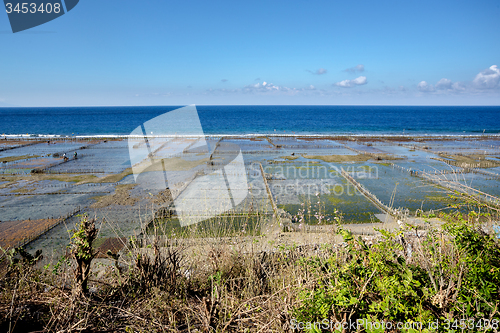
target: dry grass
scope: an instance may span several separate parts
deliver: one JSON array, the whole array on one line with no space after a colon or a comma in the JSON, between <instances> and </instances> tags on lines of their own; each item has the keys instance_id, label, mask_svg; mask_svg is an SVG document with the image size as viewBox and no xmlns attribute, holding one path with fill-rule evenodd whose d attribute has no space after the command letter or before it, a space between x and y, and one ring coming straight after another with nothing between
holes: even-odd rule
<instances>
[{"instance_id":1,"label":"dry grass","mask_svg":"<svg viewBox=\"0 0 500 333\"><path fill-rule=\"evenodd\" d=\"M72 294L72 268L63 263L56 271L58 275L52 275L53 266L48 270L39 270L30 265L10 266L0 282L1 293L0 300L0 330L16 332L34 331L57 332L293 332L290 324L296 310L305 304L300 291L316 288L320 279L330 278L328 271L319 276L310 266L300 264L303 260L325 263L334 258L345 264L350 263L351 257L344 246L335 245L275 247L273 251L254 251L233 246L225 239L216 239L206 243L202 250L154 235L130 242L123 239L113 239L105 247L109 249L126 245L117 255L113 254L109 261L103 261L93 266L94 273L89 282L90 294L76 298ZM436 294L429 299L437 309L446 308L455 295L457 279L448 281L436 276ZM406 259L412 264L421 265L425 270L430 260L435 260L436 254L428 254L422 245L423 239L407 236L405 244L412 244L414 256ZM437 243L439 256L449 255L452 250L449 243L443 239L442 243Z\"/></svg>"},{"instance_id":2,"label":"dry grass","mask_svg":"<svg viewBox=\"0 0 500 333\"><path fill-rule=\"evenodd\" d=\"M94 276L89 282L91 292L87 297L77 298L72 297L72 268L63 265L56 276L40 272L32 267L17 267L15 274L21 276L18 284L9 284L14 275L12 268L2 280L3 291L0 300L0 314L4 318L0 330L5 329L10 324L16 333L31 330L59 331L116 332L132 331L175 332L228 332L289 331L286 327L290 321L290 311L296 302L294 297L296 288L306 277L295 262L309 251L297 248L273 253L241 252L229 246L224 240L212 242L205 247L201 256L185 245L175 245L169 241L161 246L154 237L150 237L142 246L131 245L110 263L100 267L93 266L100 278Z\"/></svg>"}]
</instances>

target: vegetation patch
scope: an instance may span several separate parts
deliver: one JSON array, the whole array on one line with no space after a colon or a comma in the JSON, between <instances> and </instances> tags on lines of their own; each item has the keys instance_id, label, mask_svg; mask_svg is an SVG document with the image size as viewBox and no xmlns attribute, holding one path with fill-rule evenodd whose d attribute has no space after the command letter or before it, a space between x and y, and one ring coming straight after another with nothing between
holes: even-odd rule
<instances>
[{"instance_id":1,"label":"vegetation patch","mask_svg":"<svg viewBox=\"0 0 500 333\"><path fill-rule=\"evenodd\" d=\"M21 156L13 156L0 158L0 163L6 163L21 160L34 158L41 157L38 155L23 155Z\"/></svg>"},{"instance_id":2,"label":"vegetation patch","mask_svg":"<svg viewBox=\"0 0 500 333\"><path fill-rule=\"evenodd\" d=\"M286 164L293 163L292 161L286 160L285 161L279 160L268 160L268 163L271 164Z\"/></svg>"},{"instance_id":3,"label":"vegetation patch","mask_svg":"<svg viewBox=\"0 0 500 333\"><path fill-rule=\"evenodd\" d=\"M35 188L33 187L21 187L23 188L14 189L9 192L11 193L24 194L29 193L35 190Z\"/></svg>"},{"instance_id":4,"label":"vegetation patch","mask_svg":"<svg viewBox=\"0 0 500 333\"><path fill-rule=\"evenodd\" d=\"M128 168L122 172L118 174L111 174L98 179L97 181L85 181L92 183L92 182L97 183L114 183L118 182L122 180L126 177L133 174L132 168ZM86 182L81 182L84 183Z\"/></svg>"},{"instance_id":5,"label":"vegetation patch","mask_svg":"<svg viewBox=\"0 0 500 333\"><path fill-rule=\"evenodd\" d=\"M163 206L172 202L172 196L169 188L166 189L161 191L155 196L151 199L150 200L154 203L158 205Z\"/></svg>"},{"instance_id":6,"label":"vegetation patch","mask_svg":"<svg viewBox=\"0 0 500 333\"><path fill-rule=\"evenodd\" d=\"M122 180L133 173L132 168L128 168L121 173L115 174L110 174L100 178L92 174L73 175L71 174L50 174L38 173L32 174L25 176L10 175L6 175L0 179L0 180L4 181L8 181L9 183L0 184L0 189L11 186L18 181L33 181L54 180L64 182L68 182L75 183L78 185L90 183L116 183Z\"/></svg>"},{"instance_id":7,"label":"vegetation patch","mask_svg":"<svg viewBox=\"0 0 500 333\"><path fill-rule=\"evenodd\" d=\"M447 318L450 325L458 325L461 318L477 323L487 318L500 320L499 305L500 260L500 247L498 241L475 226L469 223L479 216L472 212L465 221L458 215L445 215L448 222L442 229L433 229L421 241L401 231L393 233L380 230L382 237L370 247L361 237L357 239L347 230L339 229L347 246L329 257L313 256L302 261L303 268L311 271L310 279L298 294L298 304L293 312L299 322L316 322L325 317L335 322L343 322L342 314L351 313L351 319L374 323L388 322L419 323L423 325L411 332L447 332L444 325L431 330L429 324L441 318ZM480 323L473 331L493 331ZM375 332L364 327L360 327L362 332ZM406 240L403 242L397 241L402 237Z\"/></svg>"},{"instance_id":8,"label":"vegetation patch","mask_svg":"<svg viewBox=\"0 0 500 333\"><path fill-rule=\"evenodd\" d=\"M348 162L365 162L369 160L397 160L402 158L391 155L385 154L359 154L355 155L302 155L302 157L310 159L318 159L327 162L345 163Z\"/></svg>"},{"instance_id":9,"label":"vegetation patch","mask_svg":"<svg viewBox=\"0 0 500 333\"><path fill-rule=\"evenodd\" d=\"M305 158L310 159L316 159L321 160L325 162L335 162L339 163L348 162L361 162L368 161L371 157L367 155L362 154L358 154L356 155L301 155Z\"/></svg>"},{"instance_id":10,"label":"vegetation patch","mask_svg":"<svg viewBox=\"0 0 500 333\"><path fill-rule=\"evenodd\" d=\"M333 195L329 195L328 198L329 202L335 206L340 206L349 204L349 202L343 199L339 196Z\"/></svg>"},{"instance_id":11,"label":"vegetation patch","mask_svg":"<svg viewBox=\"0 0 500 333\"><path fill-rule=\"evenodd\" d=\"M113 205L127 206L131 206L135 204L138 200L138 198L132 197L130 195L130 190L134 188L137 184L128 184L124 185L117 185L113 194L105 196L97 197L98 201L94 203L89 207L94 208L102 208L107 207Z\"/></svg>"},{"instance_id":12,"label":"vegetation patch","mask_svg":"<svg viewBox=\"0 0 500 333\"><path fill-rule=\"evenodd\" d=\"M449 161L448 163L454 166L467 168L470 167L487 168L492 167L496 167L500 166L500 161L489 159L488 155L475 154L467 155L454 155L440 154L439 156Z\"/></svg>"},{"instance_id":13,"label":"vegetation patch","mask_svg":"<svg viewBox=\"0 0 500 333\"><path fill-rule=\"evenodd\" d=\"M295 160L299 158L299 156L283 156L279 157L287 160Z\"/></svg>"}]
</instances>

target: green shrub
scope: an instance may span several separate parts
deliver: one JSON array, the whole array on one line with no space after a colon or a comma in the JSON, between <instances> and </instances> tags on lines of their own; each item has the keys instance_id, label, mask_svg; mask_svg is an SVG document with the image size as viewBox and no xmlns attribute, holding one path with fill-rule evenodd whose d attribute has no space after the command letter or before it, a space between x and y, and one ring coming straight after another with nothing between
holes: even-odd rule
<instances>
[{"instance_id":1,"label":"green shrub","mask_svg":"<svg viewBox=\"0 0 500 333\"><path fill-rule=\"evenodd\" d=\"M412 323L422 323L422 330L436 321L454 323L464 319L477 324L480 320L500 320L499 310L500 262L500 247L495 237L484 232L478 224L470 223L472 218L484 222L484 218L489 217L488 213L477 213L481 210L470 210L464 219L463 212L442 216L448 222L441 228L428 231L425 236L411 237L411 232L388 232L380 229L380 239L370 248L361 238L355 239L349 231L341 229L339 231L345 242L326 258L314 257L305 258L300 262L309 275L308 283L298 290L297 305L292 312L298 322L319 322L326 320L339 323L366 320L371 322ZM475 327L473 331L491 331L491 327L487 328ZM446 329L440 325L439 331ZM311 328L312 333L319 328Z\"/></svg>"}]
</instances>

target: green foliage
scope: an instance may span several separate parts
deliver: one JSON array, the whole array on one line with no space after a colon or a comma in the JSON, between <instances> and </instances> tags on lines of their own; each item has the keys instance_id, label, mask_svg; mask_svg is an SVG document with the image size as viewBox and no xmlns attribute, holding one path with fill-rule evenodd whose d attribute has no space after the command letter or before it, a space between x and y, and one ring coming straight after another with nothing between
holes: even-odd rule
<instances>
[{"instance_id":1,"label":"green foliage","mask_svg":"<svg viewBox=\"0 0 500 333\"><path fill-rule=\"evenodd\" d=\"M453 243L459 252L463 253L462 260L467 270L462 282L462 285L457 295L457 300L456 311L462 312L467 318L483 318L496 309L500 295L500 249L498 245L498 241L491 235L485 233L479 228L467 223L462 216L458 216L456 220L450 222L445 227L449 234L453 236Z\"/></svg>"},{"instance_id":2,"label":"green foliage","mask_svg":"<svg viewBox=\"0 0 500 333\"><path fill-rule=\"evenodd\" d=\"M57 262L53 267L52 270L52 274L55 275L59 275L59 272L61 268L64 264L68 266L72 265L71 264L70 260L63 255L64 256L61 256ZM46 264L48 265L44 266L44 269L47 270L50 268L50 264Z\"/></svg>"},{"instance_id":3,"label":"green foliage","mask_svg":"<svg viewBox=\"0 0 500 333\"><path fill-rule=\"evenodd\" d=\"M73 248L73 253L77 259L87 260L91 259L94 255L91 242L94 240L97 231L89 232L90 222L87 215L79 215L81 218L79 226L77 230L76 229L71 237Z\"/></svg>"},{"instance_id":4,"label":"green foliage","mask_svg":"<svg viewBox=\"0 0 500 333\"><path fill-rule=\"evenodd\" d=\"M382 321L399 322L419 322L425 325L436 320L448 320L453 323L462 318L478 321L483 318L499 319L500 297L499 291L500 281L500 247L497 240L469 221L490 217L490 213L480 209L472 210L464 218L463 211L441 217L449 221L441 229L433 230L415 240L413 253L407 235L402 231L392 233L380 229L380 239L372 246L368 246L361 238L355 239L349 231L339 228L338 233L343 236L344 244L339 247L326 258L314 257L303 259L301 263L303 267L310 275L310 283L298 290L298 304L292 314L301 322L316 322L326 319L337 322L354 321L368 318L372 322ZM379 332L366 329L365 332Z\"/></svg>"},{"instance_id":5,"label":"green foliage","mask_svg":"<svg viewBox=\"0 0 500 333\"><path fill-rule=\"evenodd\" d=\"M3 250L5 256L2 258L0 258L0 276L9 284L13 284L17 285L20 281L19 279L22 275L26 274L35 270L35 266L42 258L43 260L42 250L37 250L33 256L22 247L7 250ZM6 273L1 269L5 260ZM0 292L2 288L2 279L0 279Z\"/></svg>"},{"instance_id":6,"label":"green foliage","mask_svg":"<svg viewBox=\"0 0 500 333\"><path fill-rule=\"evenodd\" d=\"M7 254L11 263L11 265L15 265L20 264L31 266L35 265L39 260L43 259L42 250L37 250L34 255L33 255L26 251L23 247L18 247L20 248L15 248L8 251Z\"/></svg>"},{"instance_id":7,"label":"green foliage","mask_svg":"<svg viewBox=\"0 0 500 333\"><path fill-rule=\"evenodd\" d=\"M74 233L71 238L72 244L72 253L76 262L76 266L74 272L76 282L73 289L73 294L80 296L88 293L88 280L92 261L96 254L93 249L93 243L96 239L98 230L95 227L95 220L91 218L90 220L86 214L80 216L81 218L79 228Z\"/></svg>"},{"instance_id":8,"label":"green foliage","mask_svg":"<svg viewBox=\"0 0 500 333\"><path fill-rule=\"evenodd\" d=\"M342 321L345 313L352 320L359 319L361 314L373 314L375 318L397 321L404 321L417 318L424 319L429 319L429 311L425 310L421 301L423 297L429 293L427 289L421 287L426 284L426 273L418 266L407 264L405 257L399 254L402 250L401 245L394 242L397 235L383 232L385 239L370 248L359 238L355 240L350 233L343 231L343 237L348 240L346 248L339 251L326 260L321 260L314 258L304 260L303 264L312 269L316 282L312 289L305 289L300 295L302 306L298 308L296 312L297 318L303 321L313 321L325 318L333 318L337 321Z\"/></svg>"}]
</instances>

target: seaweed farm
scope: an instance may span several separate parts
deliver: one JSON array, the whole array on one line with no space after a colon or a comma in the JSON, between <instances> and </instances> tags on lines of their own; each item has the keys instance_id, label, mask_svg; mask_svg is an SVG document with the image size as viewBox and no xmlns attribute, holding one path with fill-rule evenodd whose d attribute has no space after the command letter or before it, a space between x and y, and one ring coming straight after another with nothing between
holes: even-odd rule
<instances>
[{"instance_id":1,"label":"seaweed farm","mask_svg":"<svg viewBox=\"0 0 500 333\"><path fill-rule=\"evenodd\" d=\"M99 242L104 250L110 248L117 249L127 238L159 231L169 237L181 237L185 229L195 229L200 237L217 237L237 235L260 235L276 231L282 232L311 231L316 226L326 226L341 223L346 225L381 226L399 220L423 222L426 217L437 216L452 204L451 193L461 193L495 205L500 205L500 138L495 136L441 137L390 137L334 136L330 137L298 136L232 136L150 138L146 143L132 138L60 138L49 141L32 138L0 140L0 248L22 246L45 249L45 253L61 253L69 243L71 233L83 214L96 218L99 229ZM141 157L141 149L148 149L147 157Z\"/></svg>"}]
</instances>

